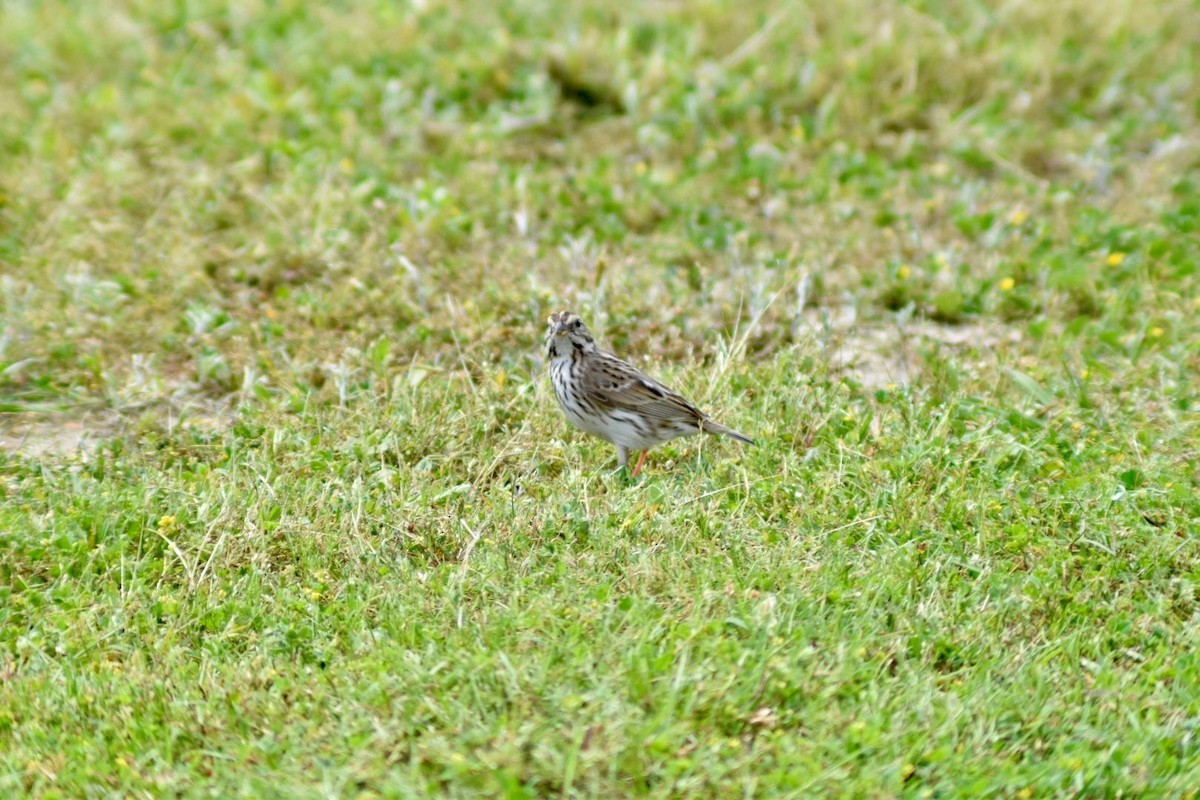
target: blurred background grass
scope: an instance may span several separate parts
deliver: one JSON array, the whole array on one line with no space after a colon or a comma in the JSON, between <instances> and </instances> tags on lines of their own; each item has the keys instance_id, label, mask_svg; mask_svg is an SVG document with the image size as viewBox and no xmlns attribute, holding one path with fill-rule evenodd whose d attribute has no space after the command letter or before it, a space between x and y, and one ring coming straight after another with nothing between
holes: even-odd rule
<instances>
[{"instance_id":1,"label":"blurred background grass","mask_svg":"<svg viewBox=\"0 0 1200 800\"><path fill-rule=\"evenodd\" d=\"M1197 198L1195 3L1112 2L755 3L217 3L8 3L0 25L0 263L5 287L0 386L14 408L29 402L131 404L155 392L221 395L246 388L311 390L323 363L350 342L364 349L386 339L389 359L442 361L465 342L486 362L514 367L534 347L546 309L574 303L604 331L610 317L639 349L677 355L807 279L804 303L854 309L869 319L906 307L942 322L1028 320L1176 332L1194 314ZM799 310L792 297L769 310L755 350L786 340Z\"/></svg>"}]
</instances>

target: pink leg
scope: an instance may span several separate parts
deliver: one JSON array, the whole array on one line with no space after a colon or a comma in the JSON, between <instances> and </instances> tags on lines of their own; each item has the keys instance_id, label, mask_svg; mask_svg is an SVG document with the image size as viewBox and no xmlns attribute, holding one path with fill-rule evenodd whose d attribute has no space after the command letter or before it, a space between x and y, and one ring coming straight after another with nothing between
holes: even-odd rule
<instances>
[{"instance_id":1,"label":"pink leg","mask_svg":"<svg viewBox=\"0 0 1200 800\"><path fill-rule=\"evenodd\" d=\"M643 450L640 454L639 458L632 473L633 478L637 476L642 468L648 454L648 450Z\"/></svg>"}]
</instances>

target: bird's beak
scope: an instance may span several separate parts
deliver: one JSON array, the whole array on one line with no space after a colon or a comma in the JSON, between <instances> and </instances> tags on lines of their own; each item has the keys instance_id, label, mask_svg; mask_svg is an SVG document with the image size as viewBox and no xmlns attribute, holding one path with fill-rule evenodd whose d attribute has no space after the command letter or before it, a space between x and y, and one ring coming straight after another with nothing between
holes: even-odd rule
<instances>
[{"instance_id":1,"label":"bird's beak","mask_svg":"<svg viewBox=\"0 0 1200 800\"><path fill-rule=\"evenodd\" d=\"M557 322L554 329L554 335L559 336L564 335L567 331L567 325L563 322Z\"/></svg>"}]
</instances>

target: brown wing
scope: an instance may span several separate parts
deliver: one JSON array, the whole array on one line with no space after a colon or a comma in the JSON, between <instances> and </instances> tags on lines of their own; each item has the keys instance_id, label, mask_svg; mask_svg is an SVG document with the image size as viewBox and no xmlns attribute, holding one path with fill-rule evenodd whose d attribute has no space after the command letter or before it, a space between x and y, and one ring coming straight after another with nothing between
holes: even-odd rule
<instances>
[{"instance_id":1,"label":"brown wing","mask_svg":"<svg viewBox=\"0 0 1200 800\"><path fill-rule=\"evenodd\" d=\"M648 417L664 420L688 420L698 422L706 417L685 399L620 359L605 353L603 359L596 359L593 363L594 368L585 371L582 377L585 392L599 404L611 408L633 411Z\"/></svg>"}]
</instances>

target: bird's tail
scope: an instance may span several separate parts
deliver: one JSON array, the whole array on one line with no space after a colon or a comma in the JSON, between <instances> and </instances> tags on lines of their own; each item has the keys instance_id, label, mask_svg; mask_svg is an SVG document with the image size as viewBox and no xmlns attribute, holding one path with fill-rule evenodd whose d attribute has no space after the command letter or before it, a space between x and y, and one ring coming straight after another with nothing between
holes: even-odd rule
<instances>
[{"instance_id":1,"label":"bird's tail","mask_svg":"<svg viewBox=\"0 0 1200 800\"><path fill-rule=\"evenodd\" d=\"M744 434L715 422L709 419L705 419L702 424L703 430L708 433L724 435L739 441L745 444L754 445L754 440Z\"/></svg>"}]
</instances>

